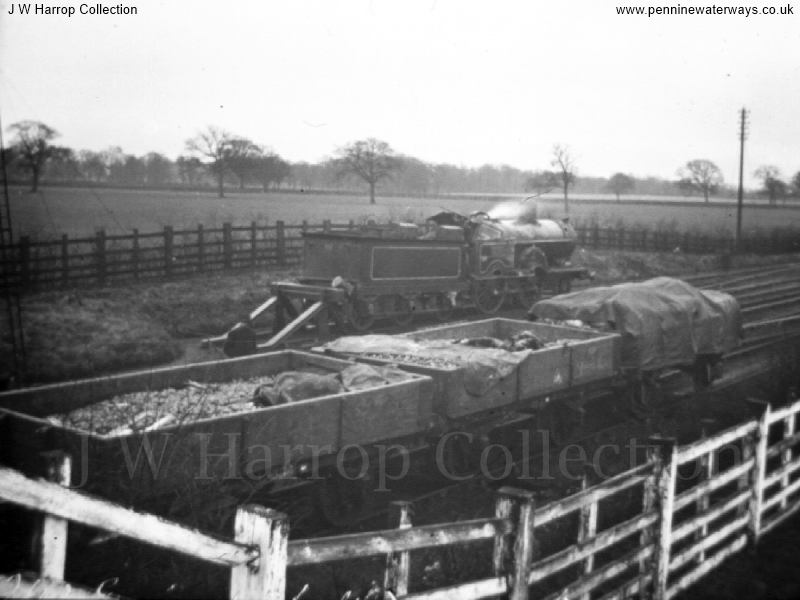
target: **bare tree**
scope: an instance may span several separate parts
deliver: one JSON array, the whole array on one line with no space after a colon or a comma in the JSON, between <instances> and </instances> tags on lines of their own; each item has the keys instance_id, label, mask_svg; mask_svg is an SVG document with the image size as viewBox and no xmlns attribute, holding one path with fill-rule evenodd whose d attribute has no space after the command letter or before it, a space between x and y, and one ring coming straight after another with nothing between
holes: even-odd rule
<instances>
[{"instance_id":1,"label":"bare tree","mask_svg":"<svg viewBox=\"0 0 800 600\"><path fill-rule=\"evenodd\" d=\"M619 202L621 194L624 194L631 191L635 188L635 179L632 177L620 172L616 172L609 180L606 186L606 188L614 193L618 202Z\"/></svg>"},{"instance_id":2,"label":"bare tree","mask_svg":"<svg viewBox=\"0 0 800 600\"><path fill-rule=\"evenodd\" d=\"M399 168L399 163L393 150L388 143L374 138L369 138L348 144L337 151L338 157L335 162L340 175L354 174L369 185L370 204L375 204L375 190L377 183L384 179L390 178L393 172Z\"/></svg>"},{"instance_id":3,"label":"bare tree","mask_svg":"<svg viewBox=\"0 0 800 600\"><path fill-rule=\"evenodd\" d=\"M192 186L196 184L198 180L203 167L202 162L195 156L189 156L181 155L176 160L176 164L181 182Z\"/></svg>"},{"instance_id":4,"label":"bare tree","mask_svg":"<svg viewBox=\"0 0 800 600\"><path fill-rule=\"evenodd\" d=\"M264 153L253 160L253 169L252 174L261 184L264 192L268 191L271 185L279 185L284 180L288 178L292 175L292 169L291 165L275 153L265 151Z\"/></svg>"},{"instance_id":5,"label":"bare tree","mask_svg":"<svg viewBox=\"0 0 800 600\"><path fill-rule=\"evenodd\" d=\"M236 176L239 180L239 190L244 189L245 181L252 176L253 176L258 159L262 156L263 152L261 148L253 142L247 138L241 137L234 137L229 140L226 151L226 159L227 166Z\"/></svg>"},{"instance_id":6,"label":"bare tree","mask_svg":"<svg viewBox=\"0 0 800 600\"><path fill-rule=\"evenodd\" d=\"M568 191L569 187L575 183L576 177L575 161L568 147L557 143L553 148L553 158L550 164L559 169L558 175L563 190L565 215L569 215Z\"/></svg>"},{"instance_id":7,"label":"bare tree","mask_svg":"<svg viewBox=\"0 0 800 600\"><path fill-rule=\"evenodd\" d=\"M194 137L186 141L185 146L188 152L196 154L201 161L205 159L204 166L216 179L218 187L218 194L220 198L224 197L224 177L229 165L230 151L230 145L234 138L229 132L210 126L204 131L199 133Z\"/></svg>"},{"instance_id":8,"label":"bare tree","mask_svg":"<svg viewBox=\"0 0 800 600\"><path fill-rule=\"evenodd\" d=\"M709 196L717 191L719 187L724 181L721 171L716 164L709 160L705 159L695 159L687 162L685 166L677 172L680 178L678 185L683 188L700 191L704 196L705 202L709 202Z\"/></svg>"},{"instance_id":9,"label":"bare tree","mask_svg":"<svg viewBox=\"0 0 800 600\"><path fill-rule=\"evenodd\" d=\"M537 171L525 181L525 192L533 192L537 195L542 195L560 186L559 175L551 171Z\"/></svg>"},{"instance_id":10,"label":"bare tree","mask_svg":"<svg viewBox=\"0 0 800 600\"><path fill-rule=\"evenodd\" d=\"M27 120L11 124L8 129L13 132L15 137L12 142L14 153L22 163L24 169L29 171L31 175L31 192L37 192L39 181L48 159L53 155L55 148L49 143L59 135L56 130L41 122Z\"/></svg>"},{"instance_id":11,"label":"bare tree","mask_svg":"<svg viewBox=\"0 0 800 600\"><path fill-rule=\"evenodd\" d=\"M800 198L800 170L792 177L791 184L794 195L798 198Z\"/></svg>"},{"instance_id":12,"label":"bare tree","mask_svg":"<svg viewBox=\"0 0 800 600\"><path fill-rule=\"evenodd\" d=\"M781 175L780 171L776 166L770 165L763 165L754 172L754 176L762 180L763 190L768 196L770 204L775 204L778 198L785 197L787 190L787 184L780 179Z\"/></svg>"}]
</instances>

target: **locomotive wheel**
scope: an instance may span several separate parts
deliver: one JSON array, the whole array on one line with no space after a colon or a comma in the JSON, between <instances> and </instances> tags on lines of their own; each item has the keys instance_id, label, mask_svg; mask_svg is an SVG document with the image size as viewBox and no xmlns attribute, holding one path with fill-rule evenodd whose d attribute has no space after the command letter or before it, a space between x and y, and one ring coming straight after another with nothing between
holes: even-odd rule
<instances>
[{"instance_id":1,"label":"locomotive wheel","mask_svg":"<svg viewBox=\"0 0 800 600\"><path fill-rule=\"evenodd\" d=\"M368 330L374 324L375 318L371 311L369 305L364 301L359 299L355 299L345 304L345 311L348 321L354 330L360 332Z\"/></svg>"},{"instance_id":2,"label":"locomotive wheel","mask_svg":"<svg viewBox=\"0 0 800 600\"><path fill-rule=\"evenodd\" d=\"M493 314L497 312L504 303L507 293L507 288L506 281L500 277L481 279L475 280L473 287L474 304L480 311L486 314Z\"/></svg>"},{"instance_id":3,"label":"locomotive wheel","mask_svg":"<svg viewBox=\"0 0 800 600\"><path fill-rule=\"evenodd\" d=\"M456 309L447 294L436 294L432 299L432 304L434 308L434 314L437 320L445 322L449 321L452 317Z\"/></svg>"},{"instance_id":4,"label":"locomotive wheel","mask_svg":"<svg viewBox=\"0 0 800 600\"><path fill-rule=\"evenodd\" d=\"M541 287L538 278L535 276L531 276L519 280L519 289L517 294L517 298L522 308L529 310L541 297Z\"/></svg>"},{"instance_id":5,"label":"locomotive wheel","mask_svg":"<svg viewBox=\"0 0 800 600\"><path fill-rule=\"evenodd\" d=\"M359 520L366 512L369 496L369 477L352 480L343 477L333 472L315 486L315 500L319 512L328 523L336 527L343 527L351 525Z\"/></svg>"},{"instance_id":6,"label":"locomotive wheel","mask_svg":"<svg viewBox=\"0 0 800 600\"><path fill-rule=\"evenodd\" d=\"M392 307L391 310L393 321L399 326L407 326L412 322L414 315L414 310L412 304L406 297L399 295L393 296L388 304Z\"/></svg>"}]
</instances>

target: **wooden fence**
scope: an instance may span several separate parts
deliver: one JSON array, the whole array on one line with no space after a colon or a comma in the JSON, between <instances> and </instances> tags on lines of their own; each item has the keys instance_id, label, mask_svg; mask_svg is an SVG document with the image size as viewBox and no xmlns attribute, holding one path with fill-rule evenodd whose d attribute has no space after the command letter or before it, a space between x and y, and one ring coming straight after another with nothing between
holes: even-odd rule
<instances>
[{"instance_id":1,"label":"wooden fence","mask_svg":"<svg viewBox=\"0 0 800 600\"><path fill-rule=\"evenodd\" d=\"M800 401L776 410L762 403L760 417L680 448L670 439L652 439L644 446L648 457L642 464L595 485L585 483L582 490L559 501L536 507L533 492L508 488L499 490L494 517L412 527L408 503L394 503L396 529L290 541L287 518L278 512L251 505L237 510L234 541L220 540L149 515L127 510L43 480L33 481L10 469L0 469L0 498L44 512L40 573L43 579L28 584L18 576L0 577L0 595L14 595L25 586L50 586L62 592L66 543L66 520L77 521L231 568L230 597L284 599L287 568L385 555L386 561L384 585L399 597L412 599L483 598L507 594L513 600L536 598L557 599L622 598L637 594L662 599L673 598L748 544L754 545L765 534L800 509L800 457L796 455L800 434L796 429ZM491 575L436 590L410 592L410 552L426 548L483 543L492 547ZM65 485L69 480L69 462L54 462L53 479ZM572 530L574 542L563 532Z\"/></svg>"},{"instance_id":2,"label":"wooden fence","mask_svg":"<svg viewBox=\"0 0 800 600\"><path fill-rule=\"evenodd\" d=\"M35 241L24 235L7 250L6 256L10 257L2 266L5 284L25 289L31 289L56 286L93 285L152 278L172 278L189 274L259 267L283 268L300 265L302 261L302 232L311 229L327 231L353 228L355 223L337 224L325 221L317 225L287 225L281 220L272 225L259 225L256 221L242 227L226 223L220 228L206 228L201 225L194 229L176 230L169 226L158 232L142 233L135 229L131 234L109 235L101 229L93 237L69 238L65 233L60 240Z\"/></svg>"},{"instance_id":3,"label":"wooden fence","mask_svg":"<svg viewBox=\"0 0 800 600\"><path fill-rule=\"evenodd\" d=\"M597 225L579 225L575 226L579 245L587 248L655 252L679 252L702 254L729 254L735 251L735 241L732 233L712 233L696 231L679 231L675 229L651 229L637 226L601 227ZM787 227L766 231L755 230L743 233L738 251L744 253L769 254L800 252L800 230L793 227Z\"/></svg>"},{"instance_id":4,"label":"wooden fence","mask_svg":"<svg viewBox=\"0 0 800 600\"><path fill-rule=\"evenodd\" d=\"M220 228L205 228L201 225L194 229L176 230L168 226L161 231L144 233L137 230L125 235L109 235L100 230L93 237L71 238L64 234L60 240L36 241L24 236L6 250L7 262L0 264L4 274L0 284L27 289L103 284L149 278L171 278L189 274L259 267L279 268L297 266L302 262L302 232L311 229L324 230L353 228L355 223L333 224L327 221L317 225L290 225L278 220L274 225L233 225L227 222ZM734 247L731 236L692 232L664 231L639 228L604 228L593 226L577 226L578 244L587 248L641 251L679 251L693 253L730 253ZM742 252L772 253L800 251L800 232L788 230L782 233L748 233L742 240Z\"/></svg>"}]
</instances>

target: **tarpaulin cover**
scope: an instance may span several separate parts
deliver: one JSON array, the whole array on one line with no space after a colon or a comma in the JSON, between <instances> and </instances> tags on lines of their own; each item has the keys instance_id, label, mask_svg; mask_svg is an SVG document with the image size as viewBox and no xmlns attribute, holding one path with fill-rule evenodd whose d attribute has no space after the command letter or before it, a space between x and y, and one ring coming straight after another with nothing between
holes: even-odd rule
<instances>
[{"instance_id":1,"label":"tarpaulin cover","mask_svg":"<svg viewBox=\"0 0 800 600\"><path fill-rule=\"evenodd\" d=\"M738 302L729 294L708 290L700 290L681 280L665 277L660 277L637 283L628 283L607 287L595 287L543 300L533 306L528 316L560 321L576 319L599 329L616 331L622 335L621 361L624 366L652 369L692 364L697 355L717 355L725 353L739 345L741 337L741 317Z\"/></svg>"}]
</instances>

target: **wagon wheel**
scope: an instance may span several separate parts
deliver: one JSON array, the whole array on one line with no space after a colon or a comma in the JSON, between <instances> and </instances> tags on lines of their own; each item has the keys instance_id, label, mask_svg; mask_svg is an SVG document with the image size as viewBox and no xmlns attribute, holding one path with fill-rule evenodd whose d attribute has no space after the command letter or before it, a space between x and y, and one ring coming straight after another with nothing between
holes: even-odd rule
<instances>
[{"instance_id":1,"label":"wagon wheel","mask_svg":"<svg viewBox=\"0 0 800 600\"><path fill-rule=\"evenodd\" d=\"M527 310L531 309L536 302L541 298L541 287L538 276L533 275L519 279L519 288L517 294L517 299L521 306Z\"/></svg>"},{"instance_id":2,"label":"wagon wheel","mask_svg":"<svg viewBox=\"0 0 800 600\"><path fill-rule=\"evenodd\" d=\"M473 283L473 300L476 307L482 312L486 314L492 314L497 312L504 302L507 294L507 281L502 277L503 271L503 264L499 261L495 261L489 265L483 279L475 279Z\"/></svg>"},{"instance_id":3,"label":"wagon wheel","mask_svg":"<svg viewBox=\"0 0 800 600\"><path fill-rule=\"evenodd\" d=\"M455 311L455 307L448 294L436 294L432 299L432 304L434 308L434 315L437 320L445 322L451 319Z\"/></svg>"},{"instance_id":4,"label":"wagon wheel","mask_svg":"<svg viewBox=\"0 0 800 600\"><path fill-rule=\"evenodd\" d=\"M539 433L546 431L549 439L549 443L555 448L561 448L571 441L574 437L578 428L575 417L569 409L561 405L548 406L539 411L537 415L536 426Z\"/></svg>"},{"instance_id":5,"label":"wagon wheel","mask_svg":"<svg viewBox=\"0 0 800 600\"><path fill-rule=\"evenodd\" d=\"M451 438L447 443L441 456L443 463L437 465L439 472L446 477L451 478L463 478L478 472L480 465L480 451L469 437L459 435Z\"/></svg>"},{"instance_id":6,"label":"wagon wheel","mask_svg":"<svg viewBox=\"0 0 800 600\"><path fill-rule=\"evenodd\" d=\"M412 322L414 315L414 308L411 302L405 297L401 295L396 295L391 297L389 304L391 307L392 320L399 326L403 327L408 325Z\"/></svg>"},{"instance_id":7,"label":"wagon wheel","mask_svg":"<svg viewBox=\"0 0 800 600\"><path fill-rule=\"evenodd\" d=\"M315 500L319 512L328 523L336 527L343 527L351 525L359 520L366 512L369 496L369 476L354 480L348 479L336 473L331 473L315 486Z\"/></svg>"},{"instance_id":8,"label":"wagon wheel","mask_svg":"<svg viewBox=\"0 0 800 600\"><path fill-rule=\"evenodd\" d=\"M572 283L571 279L567 278L563 278L558 281L558 294L565 294L571 292L572 288Z\"/></svg>"},{"instance_id":9,"label":"wagon wheel","mask_svg":"<svg viewBox=\"0 0 800 600\"><path fill-rule=\"evenodd\" d=\"M372 312L368 303L355 297L345 304L345 311L348 321L355 331L361 332L368 330L373 324L375 320L374 314Z\"/></svg>"}]
</instances>

